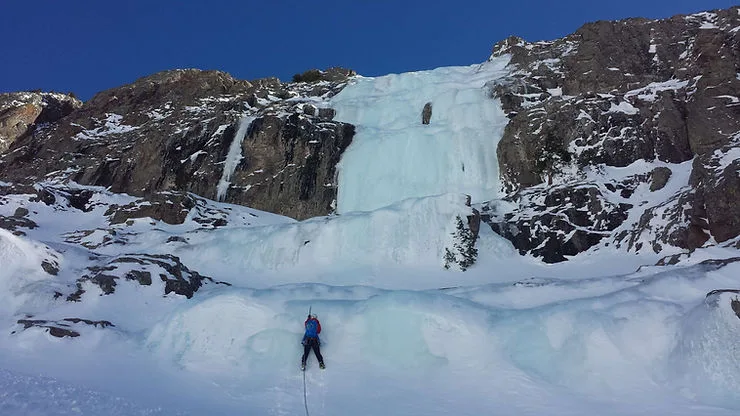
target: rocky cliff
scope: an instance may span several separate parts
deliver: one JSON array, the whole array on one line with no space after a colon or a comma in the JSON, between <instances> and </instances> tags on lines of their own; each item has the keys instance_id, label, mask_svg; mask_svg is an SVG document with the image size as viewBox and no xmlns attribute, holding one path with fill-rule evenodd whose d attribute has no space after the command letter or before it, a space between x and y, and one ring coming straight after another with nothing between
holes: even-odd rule
<instances>
[{"instance_id":1,"label":"rocky cliff","mask_svg":"<svg viewBox=\"0 0 740 416\"><path fill-rule=\"evenodd\" d=\"M495 45L492 55L511 54L512 75L492 87L511 120L498 147L498 156L508 198L520 208L490 221L494 229L511 240L521 252L544 256L547 261L561 261L605 240L632 250L651 249L658 252L664 244L693 250L709 241L724 242L740 235L740 155L737 150L740 143L740 8L734 8L660 20L633 19L586 24L573 34L556 41L529 43L513 36ZM651 193L660 191L683 162L691 165L688 185L664 195L631 197L645 183ZM629 213L642 210L638 221L625 224ZM632 173L617 179L612 173L632 167ZM647 199L661 199L646 209Z\"/></svg>"},{"instance_id":2,"label":"rocky cliff","mask_svg":"<svg viewBox=\"0 0 740 416\"><path fill-rule=\"evenodd\" d=\"M326 106L326 100L341 89L351 71L339 69L318 72L311 82L282 83L275 79L263 79L251 82L236 80L225 72L192 70L167 71L140 79L134 83L102 92L58 122L39 125L29 134L19 136L10 150L0 161L0 177L12 182L31 183L43 179L70 180L81 184L103 186L117 192L140 196L152 195L159 191L187 191L210 198L244 205L301 219L329 213L336 194L334 170L342 151L352 141L353 126L333 121L333 111ZM247 121L241 138L236 138L241 121Z\"/></svg>"},{"instance_id":3,"label":"rocky cliff","mask_svg":"<svg viewBox=\"0 0 740 416\"><path fill-rule=\"evenodd\" d=\"M82 106L82 102L69 95L57 93L25 92L9 93L0 94L0 153L6 151L14 141L26 135L30 134L36 129L55 122Z\"/></svg>"}]
</instances>

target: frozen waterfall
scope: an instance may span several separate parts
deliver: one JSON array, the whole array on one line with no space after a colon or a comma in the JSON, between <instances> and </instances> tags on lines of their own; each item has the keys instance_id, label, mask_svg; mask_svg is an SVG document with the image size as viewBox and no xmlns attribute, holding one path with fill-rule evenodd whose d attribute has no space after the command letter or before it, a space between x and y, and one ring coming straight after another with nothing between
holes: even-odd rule
<instances>
[{"instance_id":1,"label":"frozen waterfall","mask_svg":"<svg viewBox=\"0 0 740 416\"><path fill-rule=\"evenodd\" d=\"M223 201L226 196L230 183L231 178L242 158L241 147L243 140L248 131L250 125L255 118L256 117L246 116L240 119L238 128L228 151L224 164L222 176L217 186L217 192L216 199L219 201Z\"/></svg>"},{"instance_id":2,"label":"frozen waterfall","mask_svg":"<svg viewBox=\"0 0 740 416\"><path fill-rule=\"evenodd\" d=\"M432 70L390 75L374 78L359 78L332 99L331 106L337 110L336 119L354 124L357 128L353 142L345 152L339 166L337 209L339 213L374 210L409 198L416 198L448 193L464 193L470 195L474 203L497 197L500 187L496 148L508 121L498 100L491 98L487 83L505 75L509 57L502 57L482 64L462 67L445 67ZM432 112L430 124L422 124L422 111L426 103L431 103Z\"/></svg>"}]
</instances>

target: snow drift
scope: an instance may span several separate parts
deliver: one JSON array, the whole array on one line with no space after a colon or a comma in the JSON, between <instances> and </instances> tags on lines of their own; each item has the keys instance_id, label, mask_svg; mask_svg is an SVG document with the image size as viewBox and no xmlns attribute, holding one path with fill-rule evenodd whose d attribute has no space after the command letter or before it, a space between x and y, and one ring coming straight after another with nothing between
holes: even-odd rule
<instances>
[{"instance_id":1,"label":"snow drift","mask_svg":"<svg viewBox=\"0 0 740 416\"><path fill-rule=\"evenodd\" d=\"M6 230L0 228L0 258L2 262L0 268L0 293L4 293L3 300L0 304L0 316L11 316L20 312L33 313L39 308L47 308L49 302L47 297L50 291L43 284L51 280L54 269L58 268L62 257L58 253L42 244L14 235ZM43 268L44 263L50 271Z\"/></svg>"},{"instance_id":2,"label":"snow drift","mask_svg":"<svg viewBox=\"0 0 740 416\"><path fill-rule=\"evenodd\" d=\"M387 291L362 287L335 287L311 284L294 285L264 290L246 290L215 293L200 302L186 304L154 327L147 339L147 345L160 356L198 374L222 374L230 370L245 378L260 380L285 377L296 369L300 355L301 320L310 305L322 318L322 352L334 377L347 380L358 371L367 374L423 375L432 379L460 373L490 388L508 386L512 390L565 388L578 394L646 401L646 391L663 400L701 399L733 408L740 399L738 379L740 360L734 345L740 330L740 321L729 305L734 294L721 294L704 301L705 288L727 283L740 268L737 264L718 271L707 271L700 265L679 272L661 273L638 279L608 278L598 284L606 293L584 293L576 299L544 303L520 310L493 306L504 296L526 297L544 286L582 286L581 281L550 281L497 288L472 287L465 290Z\"/></svg>"}]
</instances>

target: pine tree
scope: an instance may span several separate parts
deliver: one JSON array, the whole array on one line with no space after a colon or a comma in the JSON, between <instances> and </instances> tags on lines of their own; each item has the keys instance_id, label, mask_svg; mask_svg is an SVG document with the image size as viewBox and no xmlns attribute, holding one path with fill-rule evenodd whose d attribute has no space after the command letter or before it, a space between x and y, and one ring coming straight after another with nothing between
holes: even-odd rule
<instances>
[{"instance_id":1,"label":"pine tree","mask_svg":"<svg viewBox=\"0 0 740 416\"><path fill-rule=\"evenodd\" d=\"M452 264L457 264L461 271L465 271L477 261L478 251L475 245L476 239L472 232L465 224L461 217L457 215L456 220L456 230L452 233L453 239L453 246L451 250L449 247L445 248L444 268L449 269Z\"/></svg>"},{"instance_id":2,"label":"pine tree","mask_svg":"<svg viewBox=\"0 0 740 416\"><path fill-rule=\"evenodd\" d=\"M456 259L454 254L449 248L445 248L446 253L444 258L445 262L444 267L445 269L449 269L451 265L452 264L456 263Z\"/></svg>"}]
</instances>

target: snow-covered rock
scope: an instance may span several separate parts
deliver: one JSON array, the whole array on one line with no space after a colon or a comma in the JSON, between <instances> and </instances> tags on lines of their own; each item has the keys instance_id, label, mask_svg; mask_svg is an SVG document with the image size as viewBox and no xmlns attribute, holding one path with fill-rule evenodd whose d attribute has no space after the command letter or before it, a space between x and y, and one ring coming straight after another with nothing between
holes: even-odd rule
<instances>
[{"instance_id":1,"label":"snow-covered rock","mask_svg":"<svg viewBox=\"0 0 740 416\"><path fill-rule=\"evenodd\" d=\"M40 128L49 123L54 123L68 114L82 106L82 102L72 95L57 93L33 92L20 92L16 93L0 93L0 153L6 151L15 140L32 133L35 128Z\"/></svg>"},{"instance_id":2,"label":"snow-covered rock","mask_svg":"<svg viewBox=\"0 0 740 416\"><path fill-rule=\"evenodd\" d=\"M585 177L608 184L613 180L606 175L592 175L609 167L623 168L647 161L656 168L694 160L690 178L672 193L660 192L662 210L649 209L630 230L619 230L631 236L630 249L648 248L658 251L667 246L691 249L713 242L723 242L740 235L740 217L738 211L738 157L735 153L740 122L736 98L740 92L740 82L737 77L740 13L734 8L712 12L712 25L707 25L702 13L661 20L630 19L613 22L602 21L585 25L573 34L554 41L529 43L517 38L510 38L496 45L491 57L511 55L511 75L495 82L494 89L510 119L498 148L502 179L511 199L521 204L514 212L526 212L530 203L526 195L562 192L562 187L581 188ZM578 243L567 220L556 226L553 238L541 234L534 239L510 232L505 234L521 251L561 260L564 243L580 247L569 252L581 252L601 241L603 221L591 220L580 224L579 233L591 234L590 242ZM541 208L548 213L525 216L534 227L553 227L550 216L566 207L547 204ZM640 211L644 201L623 201L617 217L626 218L629 210ZM518 214L508 216L514 222L495 225L499 229L523 228ZM604 191L592 193L592 206L605 206ZM654 178L642 172L631 181L637 184ZM644 242L635 245L636 235L642 235ZM534 186L542 183L555 186L543 188ZM624 240L624 235L618 233L616 242Z\"/></svg>"}]
</instances>

